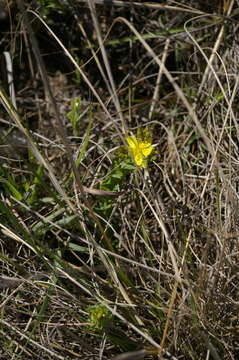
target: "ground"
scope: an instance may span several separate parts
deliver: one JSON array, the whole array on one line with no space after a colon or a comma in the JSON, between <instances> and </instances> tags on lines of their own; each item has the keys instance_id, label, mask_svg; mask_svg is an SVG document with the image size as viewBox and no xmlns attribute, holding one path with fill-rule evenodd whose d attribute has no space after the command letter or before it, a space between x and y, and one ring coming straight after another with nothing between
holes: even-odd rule
<instances>
[{"instance_id":1,"label":"ground","mask_svg":"<svg viewBox=\"0 0 239 360\"><path fill-rule=\"evenodd\" d=\"M238 290L239 251L238 246L238 105L238 27L237 2L233 0L211 1L208 5L201 1L100 1L81 0L43 0L27 1L0 1L0 20L2 65L0 95L2 105L0 119L0 289L1 293L0 338L0 359L105 359L126 360L153 359L237 359L239 351Z\"/></svg>"}]
</instances>

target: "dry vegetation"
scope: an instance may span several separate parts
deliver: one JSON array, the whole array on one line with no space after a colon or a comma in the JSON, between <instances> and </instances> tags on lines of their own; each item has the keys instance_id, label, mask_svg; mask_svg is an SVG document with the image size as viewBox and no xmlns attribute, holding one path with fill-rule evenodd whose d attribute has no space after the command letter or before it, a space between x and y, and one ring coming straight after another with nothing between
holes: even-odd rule
<instances>
[{"instance_id":1,"label":"dry vegetation","mask_svg":"<svg viewBox=\"0 0 239 360\"><path fill-rule=\"evenodd\" d=\"M238 359L239 350L238 293L239 250L238 153L239 148L238 71L238 0L207 1L197 0L134 2L105 1L81 0L55 0L15 1L0 2L1 54L8 51L13 64L13 80L16 96L9 93L9 79L5 78L6 60L1 71L0 160L0 275L0 359L102 359L137 360L144 359ZM138 168L126 152L126 137L147 126L152 133L154 152L146 168Z\"/></svg>"}]
</instances>

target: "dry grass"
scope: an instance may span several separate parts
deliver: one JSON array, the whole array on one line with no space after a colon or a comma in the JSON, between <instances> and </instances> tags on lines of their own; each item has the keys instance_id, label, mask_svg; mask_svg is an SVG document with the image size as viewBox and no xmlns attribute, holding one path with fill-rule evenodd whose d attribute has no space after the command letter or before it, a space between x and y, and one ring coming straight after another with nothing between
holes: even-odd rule
<instances>
[{"instance_id":1,"label":"dry grass","mask_svg":"<svg viewBox=\"0 0 239 360\"><path fill-rule=\"evenodd\" d=\"M0 173L0 252L1 276L0 359L110 359L125 360L154 359L236 359L239 352L238 291L239 250L238 245L238 123L239 114L237 106L238 86L237 66L238 52L236 1L211 2L210 6L196 0L178 2L168 1L164 7L160 4L136 4L116 1L108 6L95 1L38 1L34 4L19 0L16 5L8 1L8 20L3 25L3 44L13 57L16 99L10 99L6 83L2 81L0 95L2 104L0 130L1 134ZM151 127L155 151L147 168L138 168L129 162L122 165L119 153L126 144L126 136L146 127Z\"/></svg>"}]
</instances>

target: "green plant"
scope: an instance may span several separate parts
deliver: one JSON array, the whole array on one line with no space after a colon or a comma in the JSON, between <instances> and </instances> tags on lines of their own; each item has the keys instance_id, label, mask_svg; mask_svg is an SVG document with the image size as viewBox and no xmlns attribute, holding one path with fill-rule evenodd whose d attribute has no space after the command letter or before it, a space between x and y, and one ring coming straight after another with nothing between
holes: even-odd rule
<instances>
[{"instance_id":1,"label":"green plant","mask_svg":"<svg viewBox=\"0 0 239 360\"><path fill-rule=\"evenodd\" d=\"M99 304L92 306L88 307L87 310L90 324L93 329L98 330L104 329L112 318L112 314L111 313L105 306L100 303Z\"/></svg>"}]
</instances>

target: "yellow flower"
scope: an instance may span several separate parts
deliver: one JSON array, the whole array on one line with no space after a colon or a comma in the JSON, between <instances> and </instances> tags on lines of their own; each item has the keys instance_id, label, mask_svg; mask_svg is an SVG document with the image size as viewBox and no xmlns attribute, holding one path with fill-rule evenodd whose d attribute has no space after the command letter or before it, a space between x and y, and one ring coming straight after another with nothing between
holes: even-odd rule
<instances>
[{"instance_id":1,"label":"yellow flower","mask_svg":"<svg viewBox=\"0 0 239 360\"><path fill-rule=\"evenodd\" d=\"M147 129L143 130L145 131L139 130L137 133L137 137L133 136L128 136L126 139L128 143L129 147L130 150L134 158L136 164L140 167L146 167L147 163L147 158L151 153L153 151L152 140L149 133Z\"/></svg>"}]
</instances>

